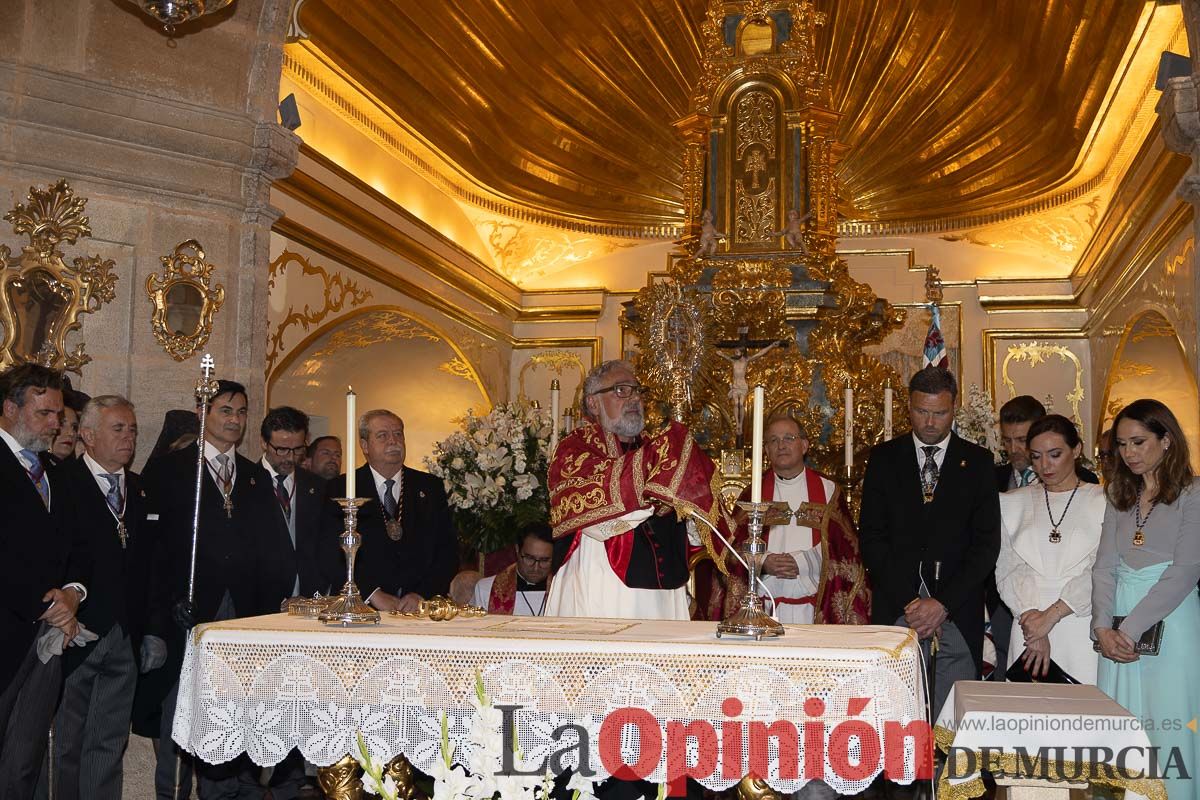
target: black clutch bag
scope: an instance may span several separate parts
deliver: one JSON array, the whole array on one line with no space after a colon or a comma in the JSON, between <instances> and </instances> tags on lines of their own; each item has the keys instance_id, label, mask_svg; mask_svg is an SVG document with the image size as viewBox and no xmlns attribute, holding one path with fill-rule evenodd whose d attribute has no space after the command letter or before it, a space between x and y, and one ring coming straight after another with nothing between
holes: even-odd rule
<instances>
[{"instance_id":1,"label":"black clutch bag","mask_svg":"<svg viewBox=\"0 0 1200 800\"><path fill-rule=\"evenodd\" d=\"M1006 679L1011 682L1033 683L1070 684L1079 684L1080 682L1064 670L1051 658L1047 672L1044 677L1035 677L1025 667L1023 661L1026 650L1022 653L1007 670L1005 674Z\"/></svg>"},{"instance_id":2,"label":"black clutch bag","mask_svg":"<svg viewBox=\"0 0 1200 800\"><path fill-rule=\"evenodd\" d=\"M1137 655L1158 655L1160 651L1165 621L1161 620L1145 631L1142 636L1135 644L1134 650ZM1117 630L1126 616L1113 616L1112 629ZM1100 652L1100 646L1098 641L1093 643L1093 648L1096 652Z\"/></svg>"}]
</instances>

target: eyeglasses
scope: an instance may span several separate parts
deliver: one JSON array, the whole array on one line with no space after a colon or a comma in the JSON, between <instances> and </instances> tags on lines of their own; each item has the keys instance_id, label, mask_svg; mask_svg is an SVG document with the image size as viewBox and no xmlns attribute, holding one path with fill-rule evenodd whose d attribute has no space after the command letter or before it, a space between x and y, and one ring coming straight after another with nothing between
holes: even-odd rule
<instances>
[{"instance_id":1,"label":"eyeglasses","mask_svg":"<svg viewBox=\"0 0 1200 800\"><path fill-rule=\"evenodd\" d=\"M592 394L597 395L611 392L618 398L625 399L635 395L642 395L645 391L645 387L637 384L619 383L604 389L597 390Z\"/></svg>"},{"instance_id":2,"label":"eyeglasses","mask_svg":"<svg viewBox=\"0 0 1200 800\"><path fill-rule=\"evenodd\" d=\"M538 558L523 553L519 555L521 561L531 567L540 567L549 565L552 561L552 557Z\"/></svg>"},{"instance_id":3,"label":"eyeglasses","mask_svg":"<svg viewBox=\"0 0 1200 800\"><path fill-rule=\"evenodd\" d=\"M779 437L772 437L766 440L766 445L773 447L779 446L781 444L792 444L805 437L789 434Z\"/></svg>"},{"instance_id":4,"label":"eyeglasses","mask_svg":"<svg viewBox=\"0 0 1200 800\"><path fill-rule=\"evenodd\" d=\"M307 454L307 446L301 446L290 448L280 447L268 442L267 445L276 455L283 457L289 455L302 458Z\"/></svg>"}]
</instances>

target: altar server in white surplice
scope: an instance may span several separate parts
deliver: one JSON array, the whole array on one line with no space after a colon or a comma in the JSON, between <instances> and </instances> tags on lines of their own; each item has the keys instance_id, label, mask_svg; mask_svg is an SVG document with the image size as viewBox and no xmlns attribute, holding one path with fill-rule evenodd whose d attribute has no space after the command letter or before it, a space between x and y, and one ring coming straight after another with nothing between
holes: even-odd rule
<instances>
[{"instance_id":1,"label":"altar server in white surplice","mask_svg":"<svg viewBox=\"0 0 1200 800\"><path fill-rule=\"evenodd\" d=\"M767 535L767 555L763 564L764 582L776 598L778 620L785 623L812 624L821 574L822 556L820 531L802 523L811 521L803 513L805 502L824 506L834 494L835 483L805 468L804 460L810 443L807 437L791 417L771 420L763 437L771 470L764 478L763 500L785 501L793 514L786 524L772 526Z\"/></svg>"},{"instance_id":2,"label":"altar server in white surplice","mask_svg":"<svg viewBox=\"0 0 1200 800\"><path fill-rule=\"evenodd\" d=\"M1014 624L1009 641L1009 663L1016 664L1019 657L1031 673L1043 676L1050 659L1081 683L1096 683L1098 659L1091 645L1091 574L1099 543L1106 502L1102 487L1080 481L1074 467L1082 446L1074 423L1059 415L1049 415L1033 422L1028 434L1030 460L1040 482L1001 495L1002 539L996 574L998 590L1019 624Z\"/></svg>"}]
</instances>

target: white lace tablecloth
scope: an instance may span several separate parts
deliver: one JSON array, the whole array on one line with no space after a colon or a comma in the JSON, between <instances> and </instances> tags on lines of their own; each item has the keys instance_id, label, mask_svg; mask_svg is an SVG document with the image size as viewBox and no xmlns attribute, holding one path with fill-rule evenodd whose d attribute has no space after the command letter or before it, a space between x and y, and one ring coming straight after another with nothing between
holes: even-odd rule
<instances>
[{"instance_id":1,"label":"white lace tablecloth","mask_svg":"<svg viewBox=\"0 0 1200 800\"><path fill-rule=\"evenodd\" d=\"M804 777L804 722L812 720L804 701L817 697L825 703L825 738L843 720L865 721L879 736L882 752L888 752L885 725L922 719L925 703L919 653L910 630L880 626L788 626L785 637L761 641L715 637L714 623L490 616L439 622L386 617L379 627L327 628L315 621L281 614L198 626L191 637L182 669L173 737L182 747L210 763L221 763L245 752L260 766L278 763L295 747L316 765L331 765L351 751L356 731L361 732L374 755L388 759L402 753L418 768L428 772L441 753L440 737L444 717L457 762L470 746L476 676L481 676L490 704L522 704L516 725L524 759L535 764L573 739L550 742L549 733L568 721L596 733L608 712L628 706L647 710L658 720L666 743L666 723L708 720L719 733L723 722L740 722L744 746L749 721L790 720L799 731L800 778L780 777L777 746L773 745L767 782L778 791L793 792L808 781ZM831 768L826 746L825 781L842 794L853 794L865 788L882 769L882 758L866 773L847 778ZM891 777L905 784L913 779L912 742L892 741L905 751L905 774ZM638 752L638 735L627 727L621 751L632 764ZM600 758L598 736L590 737L591 765L601 779L608 776ZM711 789L724 789L737 782L718 773L700 781ZM730 696L742 701L742 714L729 718L721 705ZM665 752L650 779L661 783L666 773ZM861 762L859 738L848 739L851 756ZM748 773L748 747L742 746L743 775Z\"/></svg>"}]
</instances>

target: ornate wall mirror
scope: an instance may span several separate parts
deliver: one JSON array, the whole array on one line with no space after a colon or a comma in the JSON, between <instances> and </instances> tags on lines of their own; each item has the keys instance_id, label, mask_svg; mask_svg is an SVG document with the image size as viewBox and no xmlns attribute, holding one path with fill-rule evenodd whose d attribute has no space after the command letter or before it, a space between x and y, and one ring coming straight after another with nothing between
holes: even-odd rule
<instances>
[{"instance_id":1,"label":"ornate wall mirror","mask_svg":"<svg viewBox=\"0 0 1200 800\"><path fill-rule=\"evenodd\" d=\"M29 242L15 258L7 246L0 245L0 324L3 328L3 339L0 345L0 367L31 361L78 373L91 359L80 342L72 351L67 351L66 338L69 333L80 328L79 315L93 312L114 299L117 276L111 272L115 262L95 256L75 257L68 266L59 247L60 243L74 244L78 238L91 236L89 220L83 213L87 200L76 196L65 180L59 180L54 186L41 189L31 187L25 204L17 204L4 218L18 236L28 236Z\"/></svg>"},{"instance_id":2,"label":"ornate wall mirror","mask_svg":"<svg viewBox=\"0 0 1200 800\"><path fill-rule=\"evenodd\" d=\"M202 246L197 240L188 240L177 246L171 256L160 257L164 270L148 276L146 287L149 298L153 306L152 327L155 338L176 361L183 361L205 345L211 335L213 317L224 301L224 288L220 285L210 286L213 265L206 261Z\"/></svg>"}]
</instances>

